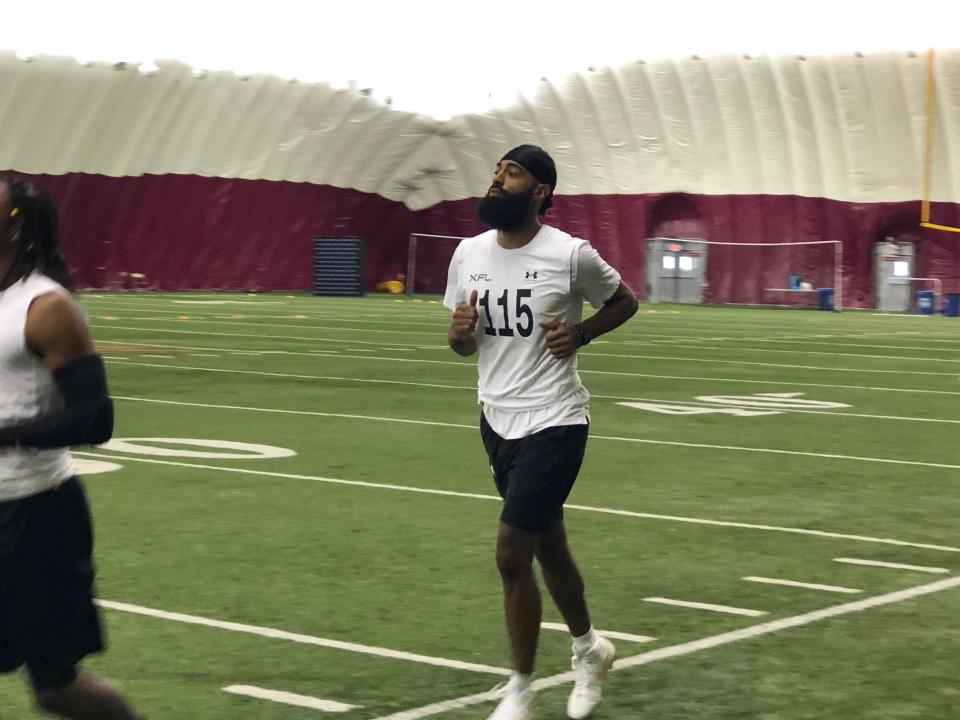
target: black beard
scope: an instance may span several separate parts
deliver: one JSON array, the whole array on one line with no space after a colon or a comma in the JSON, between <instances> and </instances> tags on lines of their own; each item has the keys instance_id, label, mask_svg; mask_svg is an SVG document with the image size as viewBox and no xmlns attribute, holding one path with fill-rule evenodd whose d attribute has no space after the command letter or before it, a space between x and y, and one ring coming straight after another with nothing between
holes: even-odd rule
<instances>
[{"instance_id":1,"label":"black beard","mask_svg":"<svg viewBox=\"0 0 960 720\"><path fill-rule=\"evenodd\" d=\"M507 192L502 189L498 195L487 194L477 202L475 209L477 218L483 223L495 229L509 231L518 229L526 223L530 208L534 187L526 192Z\"/></svg>"}]
</instances>

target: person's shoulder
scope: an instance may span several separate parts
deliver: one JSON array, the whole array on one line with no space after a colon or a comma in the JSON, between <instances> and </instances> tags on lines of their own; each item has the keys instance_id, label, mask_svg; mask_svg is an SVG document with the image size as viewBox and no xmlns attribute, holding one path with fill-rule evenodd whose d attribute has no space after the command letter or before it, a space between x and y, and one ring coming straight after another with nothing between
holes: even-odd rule
<instances>
[{"instance_id":1,"label":"person's shoulder","mask_svg":"<svg viewBox=\"0 0 960 720\"><path fill-rule=\"evenodd\" d=\"M497 231L494 229L490 229L474 236L466 237L462 240L462 243L479 244L487 242L495 241L497 236Z\"/></svg>"},{"instance_id":2,"label":"person's shoulder","mask_svg":"<svg viewBox=\"0 0 960 720\"><path fill-rule=\"evenodd\" d=\"M32 294L37 295L45 293L55 293L69 296L70 292L61 284L49 277L37 271L33 271L23 279L24 289Z\"/></svg>"},{"instance_id":3,"label":"person's shoulder","mask_svg":"<svg viewBox=\"0 0 960 720\"><path fill-rule=\"evenodd\" d=\"M467 252L471 250L487 246L496 241L497 234L496 230L491 229L478 235L464 238L459 244L457 250L460 252Z\"/></svg>"},{"instance_id":4,"label":"person's shoulder","mask_svg":"<svg viewBox=\"0 0 960 720\"><path fill-rule=\"evenodd\" d=\"M56 282L49 287L41 288L31 301L28 313L28 320L41 321L45 323L74 325L79 324L85 324L86 320L85 314L81 306L72 295Z\"/></svg>"},{"instance_id":5,"label":"person's shoulder","mask_svg":"<svg viewBox=\"0 0 960 720\"><path fill-rule=\"evenodd\" d=\"M544 224L541 231L545 232L552 242L557 243L576 244L585 243L586 241L576 237L556 227Z\"/></svg>"}]
</instances>

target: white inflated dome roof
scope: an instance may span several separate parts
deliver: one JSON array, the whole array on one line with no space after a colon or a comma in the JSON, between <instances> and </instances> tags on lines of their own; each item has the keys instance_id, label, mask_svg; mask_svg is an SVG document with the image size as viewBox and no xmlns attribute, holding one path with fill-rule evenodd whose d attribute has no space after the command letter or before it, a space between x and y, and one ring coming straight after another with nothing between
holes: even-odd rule
<instances>
[{"instance_id":1,"label":"white inflated dome roof","mask_svg":"<svg viewBox=\"0 0 960 720\"><path fill-rule=\"evenodd\" d=\"M479 3L473 2L337 3L273 0L269 3L187 2L36 2L7 8L0 29L1 120L0 153L4 166L37 173L89 172L110 175L178 173L319 183L373 192L416 209L479 194L504 147L526 141L542 145L558 159L561 194L658 192L795 194L855 201L892 201L918 198L922 166L926 48L937 47L937 161L934 165L933 198L960 203L960 95L960 2L701 2Z\"/></svg>"}]
</instances>

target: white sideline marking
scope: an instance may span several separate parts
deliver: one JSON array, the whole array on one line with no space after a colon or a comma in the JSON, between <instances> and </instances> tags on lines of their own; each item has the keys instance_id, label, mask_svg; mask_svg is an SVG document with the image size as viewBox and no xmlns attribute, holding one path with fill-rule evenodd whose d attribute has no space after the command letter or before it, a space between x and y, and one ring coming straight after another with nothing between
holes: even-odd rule
<instances>
[{"instance_id":1,"label":"white sideline marking","mask_svg":"<svg viewBox=\"0 0 960 720\"><path fill-rule=\"evenodd\" d=\"M721 605L697 602L677 600L673 599L657 597L647 597L642 600L649 602L673 606L731 614L752 617L757 617L768 614L766 611L762 611Z\"/></svg>"},{"instance_id":2,"label":"white sideline marking","mask_svg":"<svg viewBox=\"0 0 960 720\"><path fill-rule=\"evenodd\" d=\"M97 605L108 609L189 624L209 627L318 646L454 669L505 676L512 671L503 668L436 657L379 647L312 636L265 627L250 625L155 609L119 602L100 599L95 601Z\"/></svg>"},{"instance_id":3,"label":"white sideline marking","mask_svg":"<svg viewBox=\"0 0 960 720\"><path fill-rule=\"evenodd\" d=\"M191 300L173 299L169 301L178 304L213 305L233 304L252 305L286 304L285 301L263 300L259 299L255 300Z\"/></svg>"},{"instance_id":4,"label":"white sideline marking","mask_svg":"<svg viewBox=\"0 0 960 720\"><path fill-rule=\"evenodd\" d=\"M715 350L733 352L776 353L795 355L826 355L834 358L839 357L846 357L891 360L958 363L958 359L931 358L911 356L889 355L808 350L802 350L794 348L782 349L741 347L743 345L729 346L722 346L702 345L698 343L694 346L686 346L690 349L699 350ZM933 348L910 346L887 346L863 345L845 342L844 347L880 347L886 349L898 349L951 352L953 348ZM619 341L615 340L610 344L618 344L647 346L670 345L672 341ZM738 343L755 341L764 342L770 341L757 338L736 339ZM791 343L795 341L780 341L774 340L773 342Z\"/></svg>"},{"instance_id":5,"label":"white sideline marking","mask_svg":"<svg viewBox=\"0 0 960 720\"><path fill-rule=\"evenodd\" d=\"M645 643L655 641L654 637L639 635L616 631L600 630L596 630L597 633L607 638L639 643ZM541 622L541 628L556 631L569 632L568 626L562 623Z\"/></svg>"},{"instance_id":6,"label":"white sideline marking","mask_svg":"<svg viewBox=\"0 0 960 720\"><path fill-rule=\"evenodd\" d=\"M96 325L96 327L165 333L172 333L229 337L240 337L264 339L303 340L314 342L347 342L346 340L317 336L270 335L251 333L240 333L218 332L200 330L168 329L112 325ZM324 331L361 332L365 334L375 333L380 334L427 335L436 338L438 331L415 331L386 329L337 327L313 325L308 327L298 326L291 326L298 330L305 329ZM143 318L129 318L134 322ZM266 326L274 328L278 326L270 324ZM382 346L384 342L380 341L377 345ZM363 344L373 344L368 341ZM264 326L260 323L255 324L259 326Z\"/></svg>"},{"instance_id":7,"label":"white sideline marking","mask_svg":"<svg viewBox=\"0 0 960 720\"><path fill-rule=\"evenodd\" d=\"M159 359L175 359L175 356L170 355L150 354L144 354L139 356L144 358Z\"/></svg>"},{"instance_id":8,"label":"white sideline marking","mask_svg":"<svg viewBox=\"0 0 960 720\"><path fill-rule=\"evenodd\" d=\"M600 435L591 435L591 439L667 446L773 454L889 464L960 470L960 465L883 458L879 458L766 448L720 445ZM307 415L322 417L333 417L448 427L476 430L476 426L472 425L426 421L378 416L367 416L338 413L327 413L312 411L298 411L196 403L188 403L121 396L112 396L116 399L162 404L181 405L227 409ZM132 365L145 365L141 363L128 363Z\"/></svg>"},{"instance_id":9,"label":"white sideline marking","mask_svg":"<svg viewBox=\"0 0 960 720\"><path fill-rule=\"evenodd\" d=\"M743 580L752 582L793 587L830 592L852 594L857 594L862 592L862 590L830 585L818 584L787 580L752 576L742 577Z\"/></svg>"},{"instance_id":10,"label":"white sideline marking","mask_svg":"<svg viewBox=\"0 0 960 720\"><path fill-rule=\"evenodd\" d=\"M783 618L696 640L665 647L617 660L611 671L618 671L725 645L812 623L825 619L898 602L960 586L960 575L936 582L794 616ZM484 703L496 698L494 691L487 692L452 699L413 709L376 718L372 720L418 720L448 711ZM570 671L537 680L531 685L535 692L573 682L577 673Z\"/></svg>"},{"instance_id":11,"label":"white sideline marking","mask_svg":"<svg viewBox=\"0 0 960 720\"><path fill-rule=\"evenodd\" d=\"M337 376L333 376L298 374L261 371L237 370L231 369L145 363L126 363L131 366L200 371L219 373L250 375L273 377L342 381L378 384L425 387L476 391L476 386L433 384L380 379L361 379ZM309 353L311 357L322 358L330 355ZM338 355L337 358L361 357L362 356L348 356Z\"/></svg>"},{"instance_id":12,"label":"white sideline marking","mask_svg":"<svg viewBox=\"0 0 960 720\"><path fill-rule=\"evenodd\" d=\"M345 712L362 707L324 699L296 694L288 692L264 689L255 686L241 685L233 685L222 688L224 692L291 705L319 710L324 712L337 713Z\"/></svg>"},{"instance_id":13,"label":"white sideline marking","mask_svg":"<svg viewBox=\"0 0 960 720\"><path fill-rule=\"evenodd\" d=\"M887 562L869 560L848 558L835 558L834 562L867 566L914 571L935 574L946 574L951 571L945 568L893 563Z\"/></svg>"},{"instance_id":14,"label":"white sideline marking","mask_svg":"<svg viewBox=\"0 0 960 720\"><path fill-rule=\"evenodd\" d=\"M612 353L590 352L589 356L620 358L643 360L666 360L674 362L698 362L716 364L752 365L754 366L796 369L823 370L835 372L886 374L957 377L957 372L914 371L906 370L855 368L844 368L828 366L819 366L773 363L735 359L699 358L668 356L621 354ZM960 362L956 360L942 360L946 362ZM737 348L730 348L730 350L737 350Z\"/></svg>"},{"instance_id":15,"label":"white sideline marking","mask_svg":"<svg viewBox=\"0 0 960 720\"><path fill-rule=\"evenodd\" d=\"M503 502L498 495L481 494L398 485L265 471L234 467L228 467L160 460L142 457L124 456L85 451L73 451L73 455L81 455L109 461L120 460L259 476L276 477L316 482L444 496L461 497L490 501ZM956 553L960 553L960 547L945 546L910 542L887 538L880 538L815 530L676 516L663 515L572 504L565 504L566 509L609 514L618 516L745 529L781 532L827 538L884 544Z\"/></svg>"},{"instance_id":16,"label":"white sideline marking","mask_svg":"<svg viewBox=\"0 0 960 720\"><path fill-rule=\"evenodd\" d=\"M101 355L102 359L106 360L121 361L125 361L129 358L125 357L115 356Z\"/></svg>"},{"instance_id":17,"label":"white sideline marking","mask_svg":"<svg viewBox=\"0 0 960 720\"><path fill-rule=\"evenodd\" d=\"M220 356L213 354L190 353L187 353L188 356L194 357L198 357L215 358L220 357Z\"/></svg>"},{"instance_id":18,"label":"white sideline marking","mask_svg":"<svg viewBox=\"0 0 960 720\"><path fill-rule=\"evenodd\" d=\"M754 379L714 377L662 375L657 374L615 371L590 370L580 367L579 373L641 378L688 380L750 384L808 387L836 388L888 392L898 392L955 396L960 395L960 391L953 391L926 389L864 386L824 383L762 380ZM475 364L465 361L401 358L377 356L341 355L337 357L352 357L359 359L389 362L449 365L473 368ZM208 335L232 335L228 333L209 333L180 330L167 330L108 325L104 326L91 324L91 328L122 329L144 331ZM320 338L261 335L240 335L240 337L250 337L262 339L296 339L316 341ZM251 371L234 371L243 373L264 374ZM182 368L182 369L205 370L210 368ZM345 344L363 342L344 340ZM370 343L381 347L383 343Z\"/></svg>"}]
</instances>

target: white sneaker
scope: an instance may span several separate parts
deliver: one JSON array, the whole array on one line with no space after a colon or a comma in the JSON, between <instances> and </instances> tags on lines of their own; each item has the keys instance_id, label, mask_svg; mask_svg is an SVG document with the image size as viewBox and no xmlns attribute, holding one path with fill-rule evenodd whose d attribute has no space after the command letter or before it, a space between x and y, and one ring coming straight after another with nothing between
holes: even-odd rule
<instances>
[{"instance_id":1,"label":"white sneaker","mask_svg":"<svg viewBox=\"0 0 960 720\"><path fill-rule=\"evenodd\" d=\"M489 716L488 720L532 720L531 708L533 697L533 691L528 687L522 690L518 690L506 684L504 684L495 688L500 701L493 713Z\"/></svg>"},{"instance_id":2,"label":"white sneaker","mask_svg":"<svg viewBox=\"0 0 960 720\"><path fill-rule=\"evenodd\" d=\"M614 663L615 655L615 646L610 640L601 637L600 642L595 645L593 649L581 656L574 654L572 658L572 667L577 673L574 687L568 700L567 709L567 717L577 720L581 720L589 716L600 701L602 683L607 673Z\"/></svg>"}]
</instances>

